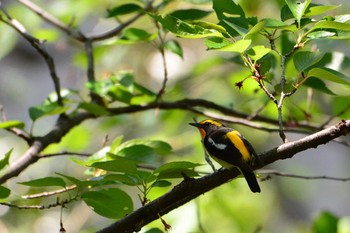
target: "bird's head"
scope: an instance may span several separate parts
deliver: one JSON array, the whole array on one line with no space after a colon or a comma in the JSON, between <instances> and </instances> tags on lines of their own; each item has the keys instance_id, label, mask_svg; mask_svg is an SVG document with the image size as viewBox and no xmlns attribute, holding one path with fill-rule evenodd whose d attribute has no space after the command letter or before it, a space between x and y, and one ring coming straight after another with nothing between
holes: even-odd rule
<instances>
[{"instance_id":1,"label":"bird's head","mask_svg":"<svg viewBox=\"0 0 350 233\"><path fill-rule=\"evenodd\" d=\"M207 134L208 134L213 131L219 128L223 127L225 126L221 123L213 120L208 119L200 122L197 122L195 119L195 122L189 124L198 128L203 139Z\"/></svg>"}]
</instances>

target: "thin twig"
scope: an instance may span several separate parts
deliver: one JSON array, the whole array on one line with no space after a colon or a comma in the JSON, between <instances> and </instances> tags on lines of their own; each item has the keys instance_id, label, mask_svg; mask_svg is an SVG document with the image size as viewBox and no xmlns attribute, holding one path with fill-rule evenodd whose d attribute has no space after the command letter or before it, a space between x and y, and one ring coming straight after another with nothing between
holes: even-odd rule
<instances>
[{"instance_id":1,"label":"thin twig","mask_svg":"<svg viewBox=\"0 0 350 233\"><path fill-rule=\"evenodd\" d=\"M279 101L273 102L276 104L278 112L279 132L279 134L281 138L284 143L288 142L287 138L284 132L283 113L283 104L285 97L289 97L290 96L296 92L297 88L294 88L291 92L285 93L286 75L285 77L286 69L286 62L287 58L291 56L301 45L300 41L286 54L281 54L277 48L276 49L274 34L276 31L271 35L266 35L269 40L271 49L277 53L281 58L281 80L280 84L281 94ZM269 95L268 96L271 98Z\"/></svg>"},{"instance_id":2,"label":"thin twig","mask_svg":"<svg viewBox=\"0 0 350 233\"><path fill-rule=\"evenodd\" d=\"M73 117L67 118L69 117L63 118L57 122L56 126L47 134L41 137L34 138L26 152L17 160L10 164L10 166L6 173L0 177L0 184L1 184L14 177L17 176L28 167L36 162L41 159L40 154L41 151L51 144L60 141L64 135L66 135L74 126L78 125L82 122L87 119L94 118L95 116L89 113L77 113Z\"/></svg>"},{"instance_id":3,"label":"thin twig","mask_svg":"<svg viewBox=\"0 0 350 233\"><path fill-rule=\"evenodd\" d=\"M155 101L158 102L164 93L166 88L166 86L168 79L168 75L167 62L165 52L165 47L164 49L165 43L165 35L163 35L162 30L158 22L155 21L155 25L156 25L158 31L158 35L159 41L158 49L161 55L163 64L163 80L162 85L158 93Z\"/></svg>"},{"instance_id":4,"label":"thin twig","mask_svg":"<svg viewBox=\"0 0 350 233\"><path fill-rule=\"evenodd\" d=\"M87 60L87 77L88 81L92 84L96 81L95 74L94 56L93 51L93 40L89 38L86 38L85 43L84 41L86 54ZM90 94L90 96L93 102L97 103L102 106L104 106L104 102L100 96L95 93L91 91Z\"/></svg>"},{"instance_id":5,"label":"thin twig","mask_svg":"<svg viewBox=\"0 0 350 233\"><path fill-rule=\"evenodd\" d=\"M150 0L146 6L145 6L144 10L134 16L128 20L121 24L117 27L107 32L99 34L100 35L90 35L89 38L90 39L93 41L100 41L108 39L114 37L118 35L127 27L133 23L141 17L147 12L153 9L153 4L154 0Z\"/></svg>"},{"instance_id":6,"label":"thin twig","mask_svg":"<svg viewBox=\"0 0 350 233\"><path fill-rule=\"evenodd\" d=\"M63 100L60 91L60 81L56 71L56 69L54 61L52 57L48 52L45 46L45 44L36 38L29 34L27 32L24 26L18 21L12 18L6 10L0 5L1 12L2 10L8 19L4 19L4 18L0 16L0 21L4 22L15 30L25 39L31 44L44 59L48 67L52 81L53 81L55 91L57 95L57 103L61 106L63 106Z\"/></svg>"},{"instance_id":7,"label":"thin twig","mask_svg":"<svg viewBox=\"0 0 350 233\"><path fill-rule=\"evenodd\" d=\"M14 127L8 129L6 130L12 133L26 141L29 145L32 140L31 137L28 133L21 129ZM7 120L6 114L4 109L3 105L0 105L0 121L6 122Z\"/></svg>"},{"instance_id":8,"label":"thin twig","mask_svg":"<svg viewBox=\"0 0 350 233\"><path fill-rule=\"evenodd\" d=\"M281 68L282 66L281 81L280 86L281 90L281 94L280 99L277 105L278 112L278 116L279 128L280 129L279 134L281 138L284 143L288 141L284 132L283 119L283 102L285 97L284 88L286 80L285 75L285 68L286 56L282 55L281 58Z\"/></svg>"},{"instance_id":9,"label":"thin twig","mask_svg":"<svg viewBox=\"0 0 350 233\"><path fill-rule=\"evenodd\" d=\"M79 156L88 157L92 155L92 153L84 153L74 152L65 151L57 153L44 154L40 154L40 158L49 158L58 156L75 155Z\"/></svg>"},{"instance_id":10,"label":"thin twig","mask_svg":"<svg viewBox=\"0 0 350 233\"><path fill-rule=\"evenodd\" d=\"M94 63L93 46L93 42L91 39L87 39L85 42L85 48L87 59L87 75L88 81L92 83L95 82L95 76Z\"/></svg>"},{"instance_id":11,"label":"thin twig","mask_svg":"<svg viewBox=\"0 0 350 233\"><path fill-rule=\"evenodd\" d=\"M14 208L27 210L38 209L36 210L49 209L55 207L61 206L69 203L75 200L77 198L73 198L71 199L67 199L63 201L60 202L57 198L57 200L56 202L48 205L16 205L11 203L1 202L0 201L0 205L6 206Z\"/></svg>"},{"instance_id":12,"label":"thin twig","mask_svg":"<svg viewBox=\"0 0 350 233\"><path fill-rule=\"evenodd\" d=\"M86 40L90 40L93 42L100 41L114 37L118 35L127 27L144 15L150 10L157 7L152 7L154 0L149 1L147 5L145 6L144 10L139 13L125 22L119 25L115 28L109 31L96 35L92 35L88 36L83 34L81 31L73 29L58 19L30 1L28 0L16 0L38 15L44 20L67 34L76 40L84 43Z\"/></svg>"},{"instance_id":13,"label":"thin twig","mask_svg":"<svg viewBox=\"0 0 350 233\"><path fill-rule=\"evenodd\" d=\"M29 144L31 143L33 139L32 138L28 133L21 129L13 127L14 128L7 129L7 130L20 138L21 138Z\"/></svg>"},{"instance_id":14,"label":"thin twig","mask_svg":"<svg viewBox=\"0 0 350 233\"><path fill-rule=\"evenodd\" d=\"M84 36L80 31L74 30L70 27L68 26L57 18L47 12L37 5L32 2L28 0L16 0L19 2L35 13L44 20L57 28L61 30L70 36L80 41L84 41L85 37Z\"/></svg>"},{"instance_id":15,"label":"thin twig","mask_svg":"<svg viewBox=\"0 0 350 233\"><path fill-rule=\"evenodd\" d=\"M27 199L34 199L46 197L52 196L63 193L70 191L71 191L77 188L77 186L75 185L71 185L71 186L63 188L64 189L55 190L55 191L39 193L35 194L27 195L22 196L22 198Z\"/></svg>"},{"instance_id":16,"label":"thin twig","mask_svg":"<svg viewBox=\"0 0 350 233\"><path fill-rule=\"evenodd\" d=\"M311 180L316 179L331 180L336 181L340 181L344 182L346 181L350 181L350 178L342 178L326 176L325 175L321 176L310 176L291 174L274 170L259 170L259 174L273 175L286 177L302 179Z\"/></svg>"}]
</instances>

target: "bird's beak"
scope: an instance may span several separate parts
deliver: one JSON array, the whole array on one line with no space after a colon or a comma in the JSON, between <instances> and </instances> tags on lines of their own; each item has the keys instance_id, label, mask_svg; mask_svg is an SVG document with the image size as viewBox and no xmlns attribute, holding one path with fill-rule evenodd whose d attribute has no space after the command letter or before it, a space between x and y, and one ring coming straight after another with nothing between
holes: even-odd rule
<instances>
[{"instance_id":1,"label":"bird's beak","mask_svg":"<svg viewBox=\"0 0 350 233\"><path fill-rule=\"evenodd\" d=\"M202 125L196 122L192 123L189 123L189 125L199 128L202 128Z\"/></svg>"},{"instance_id":2,"label":"bird's beak","mask_svg":"<svg viewBox=\"0 0 350 233\"><path fill-rule=\"evenodd\" d=\"M202 126L198 123L196 118L194 116L193 119L194 122L192 123L190 123L188 124L198 128L202 128Z\"/></svg>"}]
</instances>

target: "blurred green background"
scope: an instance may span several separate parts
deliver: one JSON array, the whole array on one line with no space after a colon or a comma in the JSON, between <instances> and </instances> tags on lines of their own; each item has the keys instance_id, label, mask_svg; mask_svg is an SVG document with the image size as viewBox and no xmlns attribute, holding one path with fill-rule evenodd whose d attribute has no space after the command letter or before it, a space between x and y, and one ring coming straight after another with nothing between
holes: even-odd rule
<instances>
[{"instance_id":1,"label":"blurred green background","mask_svg":"<svg viewBox=\"0 0 350 233\"><path fill-rule=\"evenodd\" d=\"M275 233L279 232L294 233L312 232L314 221L320 216L336 216L339 233L350 233L350 182L298 179L274 176L270 179L261 182L262 194L252 194L243 179L236 179L165 215L163 219L172 226L171 232L181 233L200 232L243 233L264 232ZM247 75L247 71L231 61L233 57L217 52L207 51L203 41L177 38L184 51L183 59L171 53L167 53L169 80L164 99L171 101L184 98L203 98L248 113L253 113L268 100L254 80L248 80L240 91L234 85ZM58 144L48 147L44 153L53 153L65 150L84 153L93 153L101 148L107 134L110 141L122 135L125 141L134 138L144 138L167 141L173 148L173 154L157 158L156 166L165 162L182 160L205 164L199 133L188 125L194 117L203 118L192 113L179 110L164 111L151 110L139 113L89 120L75 128ZM17 119L26 123L27 130L31 129L31 121L28 115L28 108L41 103L54 89L48 71L43 61L28 43L7 26L0 23L0 102L8 119ZM79 90L81 98L87 98L84 50L81 46L60 32L48 25L23 6L13 1L2 1L3 6L34 35L47 41L47 47L54 57L63 88ZM123 71L132 71L136 80L156 92L161 87L163 71L161 56L152 43L142 43L131 45L118 44L107 41L96 46L96 77L101 80L108 74ZM305 151L288 160L279 161L263 169L275 169L283 172L308 176L321 176L348 177L350 160L348 147L333 142L318 148ZM65 22L77 25L85 34L98 33L113 28L118 22L114 19L106 18L107 10L121 2L117 1L66 0L42 1L34 2ZM0 206L0 232L33 232L37 233L58 232L60 208L44 210L21 210ZM42 160L6 184L19 196L44 191L38 188L32 189L16 184L19 182L61 173L83 178L85 169L63 156ZM109 219L103 218L92 211L82 201L71 203L63 211L63 222L67 232L93 232L113 222ZM313 117L312 123L318 124L337 111L337 107L348 103L349 97L331 97L315 92L312 104ZM269 150L281 144L278 133L270 133L232 124L250 141L258 152ZM284 0L253 1L238 1L249 16L279 18L279 12ZM0 131L0 155L14 148L11 160L15 160L27 150L26 143L6 131ZM285 102L285 116L304 117L302 107L307 105L307 88ZM51 129L57 117L46 117L34 123L33 133L38 136L43 135ZM195 5L188 2L174 0L164 9L164 13L176 9L194 7L211 10L211 2ZM325 50L344 52L349 55L349 42L321 42L317 45ZM348 14L350 9L350 2L340 1L313 1L313 3L342 5L331 14ZM142 18L132 26L151 30L155 26L146 18ZM171 188L154 188L149 197L152 201ZM263 115L273 117L277 116L272 102L263 110ZM134 193L133 198L136 207L140 206L136 188L126 187L128 191ZM153 227L163 228L159 220L144 228L142 232ZM301 138L302 134L287 133L289 141ZM207 164L198 169L204 174L212 171ZM37 201L27 201L19 204L34 205ZM338 87L334 87L334 91L347 92ZM43 202L51 203L56 200L52 198ZM208 16L215 22L215 15ZM348 67L344 72L349 73ZM326 211L330 213L321 215Z\"/></svg>"}]
</instances>

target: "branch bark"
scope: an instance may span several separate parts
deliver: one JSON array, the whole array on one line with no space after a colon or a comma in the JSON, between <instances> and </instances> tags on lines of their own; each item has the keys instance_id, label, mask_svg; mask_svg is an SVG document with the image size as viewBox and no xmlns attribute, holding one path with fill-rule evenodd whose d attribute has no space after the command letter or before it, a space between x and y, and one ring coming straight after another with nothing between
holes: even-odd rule
<instances>
[{"instance_id":1,"label":"branch bark","mask_svg":"<svg viewBox=\"0 0 350 233\"><path fill-rule=\"evenodd\" d=\"M139 230L144 226L173 210L181 206L195 198L221 185L238 176L240 173L237 169L231 170L225 169L197 179L186 179L166 194L140 208L124 218L117 221L102 230L98 231L98 233L110 233L114 232L125 233L131 233ZM286 143L269 151L260 154L261 159L264 164L256 164L254 169L258 169L277 160L290 158L299 152L312 148L316 148L320 145L325 144L338 137L349 134L350 130L350 120L342 121L336 125L313 134L296 141Z\"/></svg>"},{"instance_id":2,"label":"branch bark","mask_svg":"<svg viewBox=\"0 0 350 233\"><path fill-rule=\"evenodd\" d=\"M62 137L74 127L78 125L87 119L94 118L97 117L90 113L80 113L71 117L62 115L56 124L53 130L46 135L42 136L43 137L30 138L30 147L18 160L11 164L10 168L0 179L0 184L2 184L11 178L17 176L28 167L36 162L40 159L46 157L40 156L40 152L49 145L60 141ZM155 103L155 102L143 105L133 105L125 107L111 108L105 109L112 115L117 115L133 113L154 109L159 109L168 110L179 109L193 112L208 116L209 115L200 111L196 108L200 107L213 110L220 112L223 116L217 115L217 119L245 125L251 127L258 128L256 124L251 124L253 122L241 120L248 117L248 115L229 108L224 107L207 100L199 99L184 99L172 102L161 102ZM256 116L254 120L275 125L279 124L277 121L266 117ZM315 130L316 128L304 125L310 130ZM261 129L267 129L262 127L261 127ZM230 116L235 118L230 118Z\"/></svg>"},{"instance_id":3,"label":"branch bark","mask_svg":"<svg viewBox=\"0 0 350 233\"><path fill-rule=\"evenodd\" d=\"M23 171L28 167L36 162L41 158L40 153L45 148L52 143L59 142L65 134L69 132L72 128L78 125L85 120L94 117L91 113L80 113L70 118L65 116L61 116L53 130L52 130L46 135L42 137L38 137L34 138L29 148L18 160L11 164L9 169L0 179L0 184L2 184L9 179L19 175Z\"/></svg>"}]
</instances>

